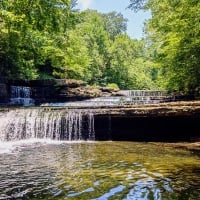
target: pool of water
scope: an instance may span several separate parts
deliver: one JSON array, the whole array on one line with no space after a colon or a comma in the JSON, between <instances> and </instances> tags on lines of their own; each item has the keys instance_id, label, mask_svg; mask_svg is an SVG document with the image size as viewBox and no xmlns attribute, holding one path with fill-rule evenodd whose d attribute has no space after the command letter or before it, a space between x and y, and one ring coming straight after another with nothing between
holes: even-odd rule
<instances>
[{"instance_id":1,"label":"pool of water","mask_svg":"<svg viewBox=\"0 0 200 200\"><path fill-rule=\"evenodd\" d=\"M5 143L0 144L0 199L21 199L25 199L36 200L40 199L93 200L157 200L166 199L195 200L200 199L200 156L198 153L174 147L173 145L161 143L112 142L76 142L72 143L66 142L36 141L25 141L17 143Z\"/></svg>"}]
</instances>

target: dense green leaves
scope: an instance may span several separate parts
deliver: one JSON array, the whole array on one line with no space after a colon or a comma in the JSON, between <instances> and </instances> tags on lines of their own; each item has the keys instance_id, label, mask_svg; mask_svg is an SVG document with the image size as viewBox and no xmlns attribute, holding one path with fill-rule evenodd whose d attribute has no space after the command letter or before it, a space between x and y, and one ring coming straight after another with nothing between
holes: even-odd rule
<instances>
[{"instance_id":1,"label":"dense green leaves","mask_svg":"<svg viewBox=\"0 0 200 200\"><path fill-rule=\"evenodd\" d=\"M135 11L137 11L144 8L145 4L146 4L147 0L130 0L130 5L127 7Z\"/></svg>"},{"instance_id":2,"label":"dense green leaves","mask_svg":"<svg viewBox=\"0 0 200 200\"><path fill-rule=\"evenodd\" d=\"M152 14L152 18L147 23L146 27L146 31L148 38L148 44L150 44L150 48L155 50L154 59L153 59L157 66L159 66L157 72L159 75L157 78L157 82L164 87L171 90L179 90L183 91L187 93L195 90L199 88L200 84L200 47L200 2L197 0L170 0L172 1L165 0L161 1L157 0L140 1L130 0L131 4L130 7L138 6L142 3L143 8L150 9Z\"/></svg>"},{"instance_id":3,"label":"dense green leaves","mask_svg":"<svg viewBox=\"0 0 200 200\"><path fill-rule=\"evenodd\" d=\"M59 40L63 42L63 43L58 46L61 48L57 48L57 52L51 52L54 53L50 55L51 57L53 70L53 74L55 77L62 78L67 78L82 79L82 81L85 77L85 74L89 75L89 71L88 68L90 65L90 59L87 47L86 48L86 43L81 35L80 31L76 30L70 30L72 31L68 31L66 38L60 38L56 39Z\"/></svg>"},{"instance_id":4,"label":"dense green leaves","mask_svg":"<svg viewBox=\"0 0 200 200\"><path fill-rule=\"evenodd\" d=\"M117 35L125 33L127 29L127 22L128 20L124 18L122 14L120 13L113 12L106 14L102 14L104 26L105 26L105 30L109 33L109 36L111 40L114 40Z\"/></svg>"},{"instance_id":5,"label":"dense green leaves","mask_svg":"<svg viewBox=\"0 0 200 200\"><path fill-rule=\"evenodd\" d=\"M67 0L58 1L52 0L47 1L35 0L37 1L26 0L22 1L18 0L9 0L5 1L0 1L0 16L2 20L1 28L0 33L1 37L4 37L7 42L6 51L2 54L3 60L1 60L2 75L6 75L13 76L16 78L23 78L34 79L39 76L38 66L44 64L46 58L42 54L41 49L48 45L52 45L54 38L58 33L63 34L63 33L67 26L67 18L69 11L69 1ZM6 69L8 66L9 70Z\"/></svg>"},{"instance_id":6,"label":"dense green leaves","mask_svg":"<svg viewBox=\"0 0 200 200\"><path fill-rule=\"evenodd\" d=\"M127 89L150 89L155 87L154 81L157 77L155 71L154 64L149 58L144 41L134 40L129 37L126 33L127 21L121 13L114 12L103 14L93 10L80 11L75 9L76 0L8 0L4 1L0 0L0 76L8 76L12 78L33 79L48 78L69 78L80 79L90 84L105 85Z\"/></svg>"},{"instance_id":7,"label":"dense green leaves","mask_svg":"<svg viewBox=\"0 0 200 200\"><path fill-rule=\"evenodd\" d=\"M89 74L86 74L87 80L90 84L104 84L105 82L104 78L105 78L103 74L106 69L106 67L108 59L107 54L108 56L108 48L110 44L109 35L104 26L104 22L102 16L96 11L88 10L81 13L82 19L83 19L82 23L78 24L77 28L80 32L81 33L83 38L85 39L91 61L89 68Z\"/></svg>"}]
</instances>

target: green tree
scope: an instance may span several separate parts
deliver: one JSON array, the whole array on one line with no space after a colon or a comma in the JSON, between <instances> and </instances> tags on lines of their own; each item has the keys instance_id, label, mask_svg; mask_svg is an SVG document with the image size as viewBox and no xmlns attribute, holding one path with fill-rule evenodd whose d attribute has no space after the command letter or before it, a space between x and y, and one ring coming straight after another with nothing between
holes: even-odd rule
<instances>
[{"instance_id":1,"label":"green tree","mask_svg":"<svg viewBox=\"0 0 200 200\"><path fill-rule=\"evenodd\" d=\"M108 81L111 83L116 83L120 88L125 89L149 89L153 88L154 85L152 81L151 74L151 63L145 60L144 43L143 41L133 40L127 35L126 34L117 36L110 49L110 56L111 60L110 63L110 67L108 71Z\"/></svg>"},{"instance_id":2,"label":"green tree","mask_svg":"<svg viewBox=\"0 0 200 200\"><path fill-rule=\"evenodd\" d=\"M148 1L149 0L130 0L130 3L128 7L129 8L135 11L136 12L139 10L144 9L146 4Z\"/></svg>"},{"instance_id":3,"label":"green tree","mask_svg":"<svg viewBox=\"0 0 200 200\"><path fill-rule=\"evenodd\" d=\"M127 21L129 21L125 18L123 16L121 13L118 13L114 11L115 12L105 13L107 14L102 14L104 24L105 28L105 29L109 34L111 40L114 40L117 35L124 34L126 32L127 28Z\"/></svg>"},{"instance_id":4,"label":"green tree","mask_svg":"<svg viewBox=\"0 0 200 200\"><path fill-rule=\"evenodd\" d=\"M87 76L88 82L91 84L98 84L102 85L106 84L106 78L104 75L108 61L108 49L110 44L109 35L107 31L105 29L103 19L101 15L101 14L96 11L92 10L88 10L81 13L82 18L82 22L81 23L77 25L77 28L85 39L91 60L91 62L89 68L89 76Z\"/></svg>"},{"instance_id":5,"label":"green tree","mask_svg":"<svg viewBox=\"0 0 200 200\"><path fill-rule=\"evenodd\" d=\"M90 78L90 73L89 68L91 60L88 50L87 45L84 39L81 35L81 31L74 29L76 30L71 30L67 32L66 38L58 37L56 42L60 43L59 48L55 49L54 47L53 49L48 47L43 49L45 50L47 54L49 59L51 60L53 69L53 75L58 78L68 78L81 79L87 81L87 77L89 76Z\"/></svg>"},{"instance_id":6,"label":"green tree","mask_svg":"<svg viewBox=\"0 0 200 200\"><path fill-rule=\"evenodd\" d=\"M148 4L151 10L152 14L152 18L148 24L148 33L154 44L157 44L158 53L156 58L158 63L161 65L163 78L166 81L163 81L167 88L173 90L181 90L187 92L196 88L199 87L200 83L199 79L200 73L200 67L199 69L200 61L200 53L199 49L200 41L200 29L199 25L200 17L199 11L200 7L200 2L195 0L189 1L185 0L177 1L165 1L151 0Z\"/></svg>"},{"instance_id":7,"label":"green tree","mask_svg":"<svg viewBox=\"0 0 200 200\"><path fill-rule=\"evenodd\" d=\"M70 13L70 0L55 1L57 0L46 1L36 0L37 1L26 0L22 1L18 0L15 1L12 0L0 1L0 16L3 22L2 29L0 30L1 34L6 39L7 43L7 57L1 61L2 68L5 68L5 64L6 62L10 69L5 74L14 76L18 78L25 78L34 79L39 76L38 65L41 65L45 63L45 58L40 54L42 53L40 49L45 46L52 43L52 41L57 34L61 34L65 32L69 26L68 17Z\"/></svg>"}]
</instances>

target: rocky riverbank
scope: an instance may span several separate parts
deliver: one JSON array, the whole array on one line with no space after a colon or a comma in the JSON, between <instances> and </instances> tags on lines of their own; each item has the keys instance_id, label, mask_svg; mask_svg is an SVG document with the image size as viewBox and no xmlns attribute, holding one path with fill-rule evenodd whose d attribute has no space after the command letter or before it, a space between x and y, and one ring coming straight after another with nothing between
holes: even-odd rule
<instances>
[{"instance_id":1,"label":"rocky riverbank","mask_svg":"<svg viewBox=\"0 0 200 200\"><path fill-rule=\"evenodd\" d=\"M95 113L95 115L102 115L121 116L144 117L148 117L177 116L200 116L200 100L195 100L197 101L182 101L170 102L154 104L136 105L130 105L106 107L107 106L95 107L87 107L77 106L76 109L89 109ZM46 107L49 109L64 109L61 107L53 107L55 108Z\"/></svg>"},{"instance_id":2,"label":"rocky riverbank","mask_svg":"<svg viewBox=\"0 0 200 200\"><path fill-rule=\"evenodd\" d=\"M11 80L4 78L0 78L0 105L9 105L10 98L12 97L12 87L18 87L18 91L17 92L19 96L23 93L23 89L28 90L29 88L29 98L33 99L36 105L40 105L41 103L54 102L59 102L74 101L87 99L96 97L107 96L114 96L121 95L118 89L106 88L107 87L90 86L86 85L83 81L78 80L64 79L37 80L27 81L29 80ZM27 97L26 93L22 95ZM19 88L20 87L22 88L20 91Z\"/></svg>"},{"instance_id":3,"label":"rocky riverbank","mask_svg":"<svg viewBox=\"0 0 200 200\"><path fill-rule=\"evenodd\" d=\"M65 106L60 106L54 107L50 106L36 107L0 107L1 117L10 113L15 113L17 117L24 114L22 113L36 113L40 118L45 113L55 113L49 116L59 116L58 119L64 119L70 112L72 118L77 120L76 116L82 116L83 127L86 128L88 124L85 120L85 116L89 116L89 121L93 124L93 128L88 130L94 130L96 140L130 141L161 142L192 142L200 141L200 134L199 130L200 118L200 101L184 101L180 102L173 102L145 105L105 107L78 107L74 108ZM190 149L199 148L199 145L194 145L190 147Z\"/></svg>"},{"instance_id":4,"label":"rocky riverbank","mask_svg":"<svg viewBox=\"0 0 200 200\"><path fill-rule=\"evenodd\" d=\"M119 109L116 109L112 110L113 115L114 114L118 114L120 113L123 115L145 116L143 117L148 116L192 116L197 115L195 116L200 116L200 101L178 101L176 102L171 102L155 104L148 105L134 106L123 107Z\"/></svg>"},{"instance_id":5,"label":"rocky riverbank","mask_svg":"<svg viewBox=\"0 0 200 200\"><path fill-rule=\"evenodd\" d=\"M40 107L40 109L53 110L66 110L66 112L69 110L86 110L84 111L90 110L94 115L101 116L111 116L132 117L159 117L172 116L176 117L181 116L194 117L200 117L200 100L195 100L197 101L182 101L170 102L154 104L138 105L111 106L107 107L107 106L94 107L78 106L74 107L62 106L44 106ZM6 111L10 109L14 109L16 108L2 107L1 106L0 111Z\"/></svg>"}]
</instances>

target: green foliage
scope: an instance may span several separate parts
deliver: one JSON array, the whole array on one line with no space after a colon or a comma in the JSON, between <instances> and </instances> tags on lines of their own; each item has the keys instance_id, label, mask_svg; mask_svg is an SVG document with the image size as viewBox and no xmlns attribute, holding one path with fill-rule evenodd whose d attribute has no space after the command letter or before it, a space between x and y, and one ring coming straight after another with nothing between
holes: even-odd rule
<instances>
[{"instance_id":1,"label":"green foliage","mask_svg":"<svg viewBox=\"0 0 200 200\"><path fill-rule=\"evenodd\" d=\"M139 10L143 9L147 1L148 0L130 0L130 3L128 7L129 8L135 11L136 12Z\"/></svg>"},{"instance_id":2,"label":"green foliage","mask_svg":"<svg viewBox=\"0 0 200 200\"><path fill-rule=\"evenodd\" d=\"M119 89L118 85L115 83L110 83L105 86L112 89Z\"/></svg>"},{"instance_id":3,"label":"green foliage","mask_svg":"<svg viewBox=\"0 0 200 200\"><path fill-rule=\"evenodd\" d=\"M48 40L53 40L54 36L59 33L62 34L67 26L67 18L69 11L69 3L71 3L67 0L57 1L54 0L50 1L39 1L41 0L32 1L28 0L20 1L6 0L8 1L0 1L0 16L3 22L1 25L0 35L4 37L7 42L6 49L6 57L1 62L2 67L5 68L5 62L9 69L10 70L6 70L3 74L17 78L22 78L35 79L39 76L38 65L45 64L45 57L42 57L41 50L46 45L52 43Z\"/></svg>"},{"instance_id":4,"label":"green foliage","mask_svg":"<svg viewBox=\"0 0 200 200\"><path fill-rule=\"evenodd\" d=\"M152 18L148 24L148 33L154 45L158 50L156 58L157 62L160 64L165 86L169 89L174 90L182 90L188 92L194 89L199 86L200 82L199 78L200 74L200 53L199 49L200 41L200 25L199 27L200 16L199 12L200 6L200 2L195 0L189 1L185 0L177 1L174 0L169 2L167 1L150 0L148 5L152 12Z\"/></svg>"},{"instance_id":5,"label":"green foliage","mask_svg":"<svg viewBox=\"0 0 200 200\"><path fill-rule=\"evenodd\" d=\"M106 67L108 59L107 54L108 56L108 48L110 44L109 35L107 31L105 30L102 16L96 11L90 10L88 10L81 13L83 21L78 26L77 24L77 29L79 29L85 39L91 60L91 63L89 67L90 77L88 77L88 82L91 84L104 84L105 82L104 72L106 69Z\"/></svg>"},{"instance_id":6,"label":"green foliage","mask_svg":"<svg viewBox=\"0 0 200 200\"><path fill-rule=\"evenodd\" d=\"M110 59L111 57L110 66L108 72L108 81L111 82L116 83L120 88L125 89L130 89L128 88L137 89L151 89L153 85L151 75L150 65L145 61L144 50L143 41L132 40L128 35L119 35L115 40L112 45L110 49Z\"/></svg>"},{"instance_id":7,"label":"green foliage","mask_svg":"<svg viewBox=\"0 0 200 200\"><path fill-rule=\"evenodd\" d=\"M112 13L102 14L104 26L106 31L108 32L111 40L114 40L117 35L124 34L126 32L127 28L127 22L128 20L124 18L122 14L121 13L111 12Z\"/></svg>"},{"instance_id":8,"label":"green foliage","mask_svg":"<svg viewBox=\"0 0 200 200\"><path fill-rule=\"evenodd\" d=\"M130 0L129 8L130 8L136 11L140 9L149 9L152 14L152 18L146 24L147 41L148 49L155 67L152 74L155 82L163 88L170 90L179 90L188 93L193 91L200 86L200 52L199 48L200 44L200 2L197 0L178 0L165 1L155 0Z\"/></svg>"},{"instance_id":9,"label":"green foliage","mask_svg":"<svg viewBox=\"0 0 200 200\"><path fill-rule=\"evenodd\" d=\"M54 69L53 71L53 75L58 78L69 78L80 79L84 80L85 78L87 81L87 77L85 77L85 75L89 76L89 71L88 67L90 66L90 58L88 52L88 48L86 47L86 43L78 30L71 30L70 32L69 30L66 39L60 39L65 42L62 43L62 47L58 49L58 52L53 52L53 54L51 54L52 65Z\"/></svg>"},{"instance_id":10,"label":"green foliage","mask_svg":"<svg viewBox=\"0 0 200 200\"><path fill-rule=\"evenodd\" d=\"M38 0L33 1L31 0L7 0L5 1L0 1L0 76L7 76L13 78L37 79L62 78L83 80L88 84L114 87L115 88L119 87L125 89L138 89L151 88L156 87L152 80L156 81L158 76L153 63L148 55L144 41L133 40L126 35L127 21L120 13L113 12L105 14L99 13L93 10L88 10L81 12L74 8L78 0L50 0L46 1Z\"/></svg>"}]
</instances>

